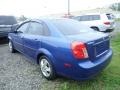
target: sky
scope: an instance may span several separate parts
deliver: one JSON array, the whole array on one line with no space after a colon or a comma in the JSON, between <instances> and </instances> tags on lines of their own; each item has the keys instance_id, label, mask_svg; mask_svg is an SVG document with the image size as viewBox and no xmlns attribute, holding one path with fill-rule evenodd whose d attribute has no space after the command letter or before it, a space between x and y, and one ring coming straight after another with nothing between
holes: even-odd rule
<instances>
[{"instance_id":1,"label":"sky","mask_svg":"<svg viewBox=\"0 0 120 90\"><path fill-rule=\"evenodd\" d=\"M69 0L0 0L0 15L13 15L17 16L24 15L30 17L42 16L52 14L63 13L67 13L68 1ZM98 7L102 7L109 4L117 2L120 2L120 0L70 0L70 9L71 13L73 11L78 11L90 9L93 9Z\"/></svg>"}]
</instances>

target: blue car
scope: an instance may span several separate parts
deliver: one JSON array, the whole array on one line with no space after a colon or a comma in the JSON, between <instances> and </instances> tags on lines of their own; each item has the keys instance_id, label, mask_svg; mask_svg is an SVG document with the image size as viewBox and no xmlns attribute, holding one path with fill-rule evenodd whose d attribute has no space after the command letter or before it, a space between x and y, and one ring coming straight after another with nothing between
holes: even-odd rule
<instances>
[{"instance_id":1,"label":"blue car","mask_svg":"<svg viewBox=\"0 0 120 90\"><path fill-rule=\"evenodd\" d=\"M16 51L20 52L26 56L31 60L36 63L40 65L40 70L42 74L45 78L50 80L55 78L57 74L58 75L61 75L72 79L79 80L83 80L93 78L97 74L103 70L109 63L111 60L112 55L112 51L110 47L110 37L106 34L99 32L93 30L83 25L78 21L70 19L34 19L32 20L28 20L19 25L15 31L9 34L8 39L9 37L9 48L12 53Z\"/></svg>"}]
</instances>

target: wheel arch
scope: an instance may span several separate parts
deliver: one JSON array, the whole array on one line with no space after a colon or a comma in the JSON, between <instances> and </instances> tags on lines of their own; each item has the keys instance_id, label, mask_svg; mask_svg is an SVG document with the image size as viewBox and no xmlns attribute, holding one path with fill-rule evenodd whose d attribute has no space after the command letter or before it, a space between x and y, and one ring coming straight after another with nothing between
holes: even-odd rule
<instances>
[{"instance_id":1,"label":"wheel arch","mask_svg":"<svg viewBox=\"0 0 120 90\"><path fill-rule=\"evenodd\" d=\"M95 29L93 28L97 28L99 32L99 27L97 26L92 26L89 28Z\"/></svg>"},{"instance_id":2,"label":"wheel arch","mask_svg":"<svg viewBox=\"0 0 120 90\"><path fill-rule=\"evenodd\" d=\"M9 34L8 36L8 40L12 40L12 38Z\"/></svg>"},{"instance_id":3,"label":"wheel arch","mask_svg":"<svg viewBox=\"0 0 120 90\"><path fill-rule=\"evenodd\" d=\"M51 63L54 63L55 61L55 59L51 53L47 50L43 48L42 49L38 49L40 50L38 51L36 56L38 57L36 57L37 63L38 65L39 63L39 58L44 55L49 58Z\"/></svg>"},{"instance_id":4,"label":"wheel arch","mask_svg":"<svg viewBox=\"0 0 120 90\"><path fill-rule=\"evenodd\" d=\"M39 53L37 56L37 64L39 64L39 58L44 55L46 54L42 53Z\"/></svg>"}]
</instances>

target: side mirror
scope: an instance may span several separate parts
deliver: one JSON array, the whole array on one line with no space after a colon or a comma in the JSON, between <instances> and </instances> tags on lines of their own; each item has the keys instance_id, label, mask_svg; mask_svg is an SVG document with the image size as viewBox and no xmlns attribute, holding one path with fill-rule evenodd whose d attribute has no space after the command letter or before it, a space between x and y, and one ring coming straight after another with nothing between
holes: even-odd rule
<instances>
[{"instance_id":1,"label":"side mirror","mask_svg":"<svg viewBox=\"0 0 120 90\"><path fill-rule=\"evenodd\" d=\"M17 33L24 33L21 31L17 31Z\"/></svg>"},{"instance_id":2,"label":"side mirror","mask_svg":"<svg viewBox=\"0 0 120 90\"><path fill-rule=\"evenodd\" d=\"M22 31L18 31L16 30L12 33L24 33Z\"/></svg>"}]
</instances>

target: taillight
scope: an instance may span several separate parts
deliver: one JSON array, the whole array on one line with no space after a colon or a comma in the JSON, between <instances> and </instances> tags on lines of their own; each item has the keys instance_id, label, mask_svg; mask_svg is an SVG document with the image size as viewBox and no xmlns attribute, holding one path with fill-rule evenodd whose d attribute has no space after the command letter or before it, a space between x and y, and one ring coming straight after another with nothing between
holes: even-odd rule
<instances>
[{"instance_id":1,"label":"taillight","mask_svg":"<svg viewBox=\"0 0 120 90\"><path fill-rule=\"evenodd\" d=\"M110 25L112 23L108 22L104 22L105 25Z\"/></svg>"},{"instance_id":2,"label":"taillight","mask_svg":"<svg viewBox=\"0 0 120 90\"><path fill-rule=\"evenodd\" d=\"M72 43L72 50L73 54L76 59L83 59L88 58L88 55L86 47L84 43L75 41L75 42Z\"/></svg>"}]
</instances>

